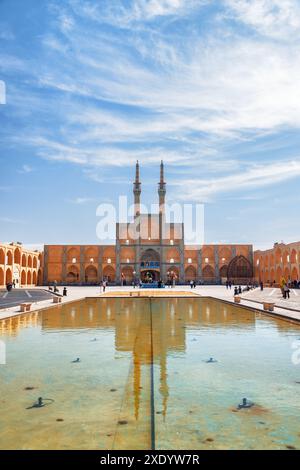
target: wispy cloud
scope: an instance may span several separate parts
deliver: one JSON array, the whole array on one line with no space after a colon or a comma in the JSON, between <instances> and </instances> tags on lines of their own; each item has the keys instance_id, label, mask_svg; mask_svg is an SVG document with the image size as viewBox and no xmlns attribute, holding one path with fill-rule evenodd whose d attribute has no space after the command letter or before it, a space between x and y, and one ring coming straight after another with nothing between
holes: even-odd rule
<instances>
[{"instance_id":1,"label":"wispy cloud","mask_svg":"<svg viewBox=\"0 0 300 470\"><path fill-rule=\"evenodd\" d=\"M23 164L21 169L18 170L18 173L22 174L26 174L30 173L34 171L34 167L33 169L30 165L26 164Z\"/></svg>"},{"instance_id":2,"label":"wispy cloud","mask_svg":"<svg viewBox=\"0 0 300 470\"><path fill-rule=\"evenodd\" d=\"M294 41L299 39L300 27L300 5L298 0L225 0L230 9L229 15L236 19L253 28L261 34L272 38L283 39L290 41Z\"/></svg>"},{"instance_id":3,"label":"wispy cloud","mask_svg":"<svg viewBox=\"0 0 300 470\"><path fill-rule=\"evenodd\" d=\"M10 104L17 114L42 117L25 132L19 130L8 139L10 145L23 145L31 149L37 157L50 161L80 165L86 177L102 182L101 168L133 165L137 158L145 165L152 165L162 160L182 172L178 185L185 183L189 190L181 193L188 198L210 198L224 191L261 187L285 181L293 176L299 176L298 162L286 148L287 138L281 144L282 162L272 165L261 150L257 157L254 146L251 154L252 164L246 161L249 156L249 142L257 142L257 147L272 148L271 137L288 129L300 129L300 66L299 5L295 0L223 0L219 2L200 0L139 0L113 2L109 0L84 2L76 0L60 2L53 0L50 5L51 21L40 42L41 52L40 62L8 53L2 56L3 71L26 74L26 84L30 84L29 93L21 93L17 86L10 85ZM269 142L260 143L263 136L269 136ZM190 181L190 170L195 179Z\"/></svg>"},{"instance_id":4,"label":"wispy cloud","mask_svg":"<svg viewBox=\"0 0 300 470\"><path fill-rule=\"evenodd\" d=\"M80 205L86 204L94 201L94 199L89 197L75 197L77 198L66 199L66 201L73 204Z\"/></svg>"},{"instance_id":5,"label":"wispy cloud","mask_svg":"<svg viewBox=\"0 0 300 470\"><path fill-rule=\"evenodd\" d=\"M286 161L264 165L252 165L246 170L238 172L222 177L206 180L191 180L183 182L177 182L177 185L181 187L181 191L178 192L178 197L183 200L193 200L208 201L217 194L231 193L237 191L253 190L259 188L264 188L270 185L275 184L298 177L300 176L300 159L296 160Z\"/></svg>"},{"instance_id":6,"label":"wispy cloud","mask_svg":"<svg viewBox=\"0 0 300 470\"><path fill-rule=\"evenodd\" d=\"M22 220L16 219L9 217L0 217L0 221L1 223L14 224L23 224L26 223Z\"/></svg>"}]
</instances>

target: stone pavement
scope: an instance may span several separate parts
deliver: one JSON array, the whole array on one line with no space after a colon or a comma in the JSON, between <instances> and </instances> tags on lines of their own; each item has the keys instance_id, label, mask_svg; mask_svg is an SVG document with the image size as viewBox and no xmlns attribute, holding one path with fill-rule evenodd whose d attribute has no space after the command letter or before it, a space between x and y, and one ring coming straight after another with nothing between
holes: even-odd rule
<instances>
[{"instance_id":1,"label":"stone pavement","mask_svg":"<svg viewBox=\"0 0 300 470\"><path fill-rule=\"evenodd\" d=\"M280 298L280 289L265 289L262 293L259 288L241 295L242 299L241 306L250 307L263 312L262 301L276 302L274 315L278 315L290 319L300 321L300 291L292 292L290 300L284 300ZM120 292L129 295L132 291L136 296L138 292L144 293L141 295L147 295L147 289L142 289L116 286L108 287L105 294L101 293L99 287L73 286L75 287L68 287L68 293L67 297L62 297L63 304L80 300L89 297L99 297L107 294L111 297L120 295ZM176 295L176 293L186 295L198 295L206 297L211 297L224 300L233 303L233 290L227 289L223 286L197 286L196 289L191 289L190 286L177 286L173 288L166 288L160 291L158 295ZM58 307L51 299L33 303L31 311L36 311L52 307ZM20 314L19 307L13 307L6 309L0 309L0 320L6 318L12 317ZM287 310L283 307L295 309L296 311ZM42 289L42 287L37 287L34 289ZM62 293L62 288L60 288L60 293Z\"/></svg>"}]
</instances>

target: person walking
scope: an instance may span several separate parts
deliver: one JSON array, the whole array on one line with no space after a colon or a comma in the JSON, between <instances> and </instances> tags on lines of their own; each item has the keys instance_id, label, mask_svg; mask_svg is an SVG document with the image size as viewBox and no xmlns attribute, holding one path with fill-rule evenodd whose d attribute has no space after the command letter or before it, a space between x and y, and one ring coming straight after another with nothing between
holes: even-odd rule
<instances>
[{"instance_id":1,"label":"person walking","mask_svg":"<svg viewBox=\"0 0 300 470\"><path fill-rule=\"evenodd\" d=\"M260 290L263 291L264 287L262 280L260 283Z\"/></svg>"},{"instance_id":2,"label":"person walking","mask_svg":"<svg viewBox=\"0 0 300 470\"><path fill-rule=\"evenodd\" d=\"M104 279L102 283L103 293L105 293L106 287L107 285L107 281L105 280Z\"/></svg>"},{"instance_id":3,"label":"person walking","mask_svg":"<svg viewBox=\"0 0 300 470\"><path fill-rule=\"evenodd\" d=\"M290 298L290 290L287 284L285 284L283 289L284 293L284 299Z\"/></svg>"}]
</instances>

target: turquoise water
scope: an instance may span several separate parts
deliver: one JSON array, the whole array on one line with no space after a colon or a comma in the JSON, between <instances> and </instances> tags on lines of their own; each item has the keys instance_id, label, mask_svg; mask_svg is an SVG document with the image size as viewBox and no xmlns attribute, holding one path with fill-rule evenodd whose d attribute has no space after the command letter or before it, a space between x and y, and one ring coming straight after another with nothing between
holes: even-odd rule
<instances>
[{"instance_id":1,"label":"turquoise water","mask_svg":"<svg viewBox=\"0 0 300 470\"><path fill-rule=\"evenodd\" d=\"M5 340L7 352L7 365L0 365L0 449L148 449L152 447L159 449L277 449L300 448L299 420L300 416L300 366L292 363L292 343L300 338L300 326L210 299L118 299L92 299L26 315L0 322L0 339ZM51 399L45 407L28 409L40 396ZM252 408L237 410L237 406L245 396L255 404ZM206 363L211 356L217 362ZM78 356L81 362L72 363Z\"/></svg>"}]
</instances>

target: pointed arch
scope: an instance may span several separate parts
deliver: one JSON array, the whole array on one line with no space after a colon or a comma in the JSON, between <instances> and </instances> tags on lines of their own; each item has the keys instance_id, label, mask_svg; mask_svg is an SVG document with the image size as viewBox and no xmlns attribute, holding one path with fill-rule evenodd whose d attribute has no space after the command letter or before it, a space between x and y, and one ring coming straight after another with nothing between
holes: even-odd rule
<instances>
[{"instance_id":1,"label":"pointed arch","mask_svg":"<svg viewBox=\"0 0 300 470\"><path fill-rule=\"evenodd\" d=\"M105 278L110 282L115 282L115 274L116 276L115 270L112 265L108 265L104 267L103 272L103 278Z\"/></svg>"},{"instance_id":2,"label":"pointed arch","mask_svg":"<svg viewBox=\"0 0 300 470\"><path fill-rule=\"evenodd\" d=\"M69 284L76 283L80 282L79 281L79 269L77 266L73 265L72 265L67 268L66 282Z\"/></svg>"},{"instance_id":3,"label":"pointed arch","mask_svg":"<svg viewBox=\"0 0 300 470\"><path fill-rule=\"evenodd\" d=\"M85 282L89 284L96 284L98 280L98 271L96 267L92 265L89 266L85 268Z\"/></svg>"},{"instance_id":4,"label":"pointed arch","mask_svg":"<svg viewBox=\"0 0 300 470\"><path fill-rule=\"evenodd\" d=\"M185 270L185 281L187 281L187 282L192 280L192 281L196 280L197 275L195 267L190 265Z\"/></svg>"},{"instance_id":5,"label":"pointed arch","mask_svg":"<svg viewBox=\"0 0 300 470\"><path fill-rule=\"evenodd\" d=\"M222 278L226 278L227 280L228 274L228 267L227 265L223 265L220 269L220 277Z\"/></svg>"},{"instance_id":6,"label":"pointed arch","mask_svg":"<svg viewBox=\"0 0 300 470\"><path fill-rule=\"evenodd\" d=\"M213 283L215 280L215 273L214 268L210 265L208 264L203 268L202 273L203 281L206 283Z\"/></svg>"},{"instance_id":7,"label":"pointed arch","mask_svg":"<svg viewBox=\"0 0 300 470\"><path fill-rule=\"evenodd\" d=\"M4 265L5 263L5 253L4 249L0 248L0 265Z\"/></svg>"},{"instance_id":8,"label":"pointed arch","mask_svg":"<svg viewBox=\"0 0 300 470\"><path fill-rule=\"evenodd\" d=\"M26 285L26 271L23 269L21 273L21 284L22 286Z\"/></svg>"},{"instance_id":9,"label":"pointed arch","mask_svg":"<svg viewBox=\"0 0 300 470\"><path fill-rule=\"evenodd\" d=\"M8 250L7 253L7 265L12 265L13 263L13 256L11 250Z\"/></svg>"},{"instance_id":10,"label":"pointed arch","mask_svg":"<svg viewBox=\"0 0 300 470\"><path fill-rule=\"evenodd\" d=\"M133 283L132 282L134 277L133 275L133 271L134 271L132 266L126 266L122 268L122 275L123 275L125 279L127 284Z\"/></svg>"},{"instance_id":11,"label":"pointed arch","mask_svg":"<svg viewBox=\"0 0 300 470\"><path fill-rule=\"evenodd\" d=\"M7 268L5 278L5 283L6 285L10 283L12 283L13 279L12 278L12 272L11 268Z\"/></svg>"},{"instance_id":12,"label":"pointed arch","mask_svg":"<svg viewBox=\"0 0 300 470\"><path fill-rule=\"evenodd\" d=\"M21 251L19 247L17 247L14 252L14 264L19 264L20 266L21 262Z\"/></svg>"},{"instance_id":13,"label":"pointed arch","mask_svg":"<svg viewBox=\"0 0 300 470\"><path fill-rule=\"evenodd\" d=\"M228 278L237 282L241 283L241 284L249 282L250 278L251 280L253 276L253 267L251 263L245 256L241 255L239 255L232 259L228 267Z\"/></svg>"},{"instance_id":14,"label":"pointed arch","mask_svg":"<svg viewBox=\"0 0 300 470\"><path fill-rule=\"evenodd\" d=\"M1 266L0 271L0 286L4 286L5 282L4 281L4 270Z\"/></svg>"}]
</instances>

